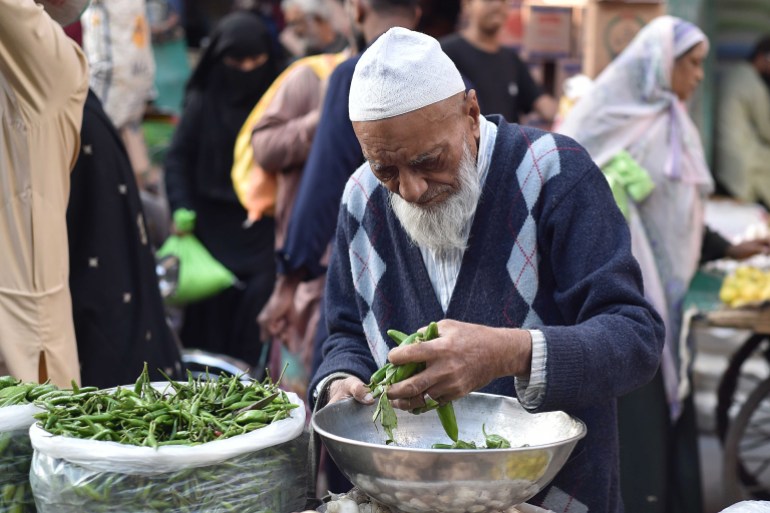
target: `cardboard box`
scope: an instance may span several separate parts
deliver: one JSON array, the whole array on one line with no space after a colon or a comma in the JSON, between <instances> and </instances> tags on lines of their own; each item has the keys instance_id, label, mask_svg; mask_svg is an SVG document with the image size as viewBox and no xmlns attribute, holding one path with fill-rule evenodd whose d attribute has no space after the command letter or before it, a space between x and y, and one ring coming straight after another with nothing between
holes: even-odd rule
<instances>
[{"instance_id":1,"label":"cardboard box","mask_svg":"<svg viewBox=\"0 0 770 513\"><path fill-rule=\"evenodd\" d=\"M584 73L594 78L626 47L646 23L659 16L665 14L665 3L636 3L604 0L590 2L587 6L583 23L584 44L583 49Z\"/></svg>"},{"instance_id":2,"label":"cardboard box","mask_svg":"<svg viewBox=\"0 0 770 513\"><path fill-rule=\"evenodd\" d=\"M558 58L570 56L572 49L572 7L558 7L534 5L528 5L525 11L524 46L524 52L529 59L538 58Z\"/></svg>"}]
</instances>

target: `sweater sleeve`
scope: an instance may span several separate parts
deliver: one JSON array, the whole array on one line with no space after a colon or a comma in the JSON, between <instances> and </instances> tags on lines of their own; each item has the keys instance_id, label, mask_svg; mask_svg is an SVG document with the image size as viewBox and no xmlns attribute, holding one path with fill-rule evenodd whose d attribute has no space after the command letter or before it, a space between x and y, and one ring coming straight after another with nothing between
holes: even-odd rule
<instances>
[{"instance_id":1,"label":"sweater sleeve","mask_svg":"<svg viewBox=\"0 0 770 513\"><path fill-rule=\"evenodd\" d=\"M350 237L347 211L343 207L340 211L338 226L327 273L325 296L326 315L329 337L321 344L322 362L311 382L309 390L315 390L318 384L326 377L336 373L346 373L357 377L367 383L377 367L370 350L362 326L362 314L358 306L358 296L353 281L348 251Z\"/></svg>"},{"instance_id":2,"label":"sweater sleeve","mask_svg":"<svg viewBox=\"0 0 770 513\"><path fill-rule=\"evenodd\" d=\"M341 198L348 178L363 161L363 155L348 115L348 96L355 63L349 60L339 66L331 76L322 109L322 114L303 174L290 219L283 248L278 253L278 271L285 274L304 268L307 272L306 277L310 279L323 275L325 269L321 262L328 246L333 237Z\"/></svg>"},{"instance_id":3,"label":"sweater sleeve","mask_svg":"<svg viewBox=\"0 0 770 513\"><path fill-rule=\"evenodd\" d=\"M198 146L197 142L201 128L197 122L200 103L194 94L189 101L174 134L164 161L166 191L171 213L180 208L195 209L193 200L191 175L194 163L195 151Z\"/></svg>"},{"instance_id":4,"label":"sweater sleeve","mask_svg":"<svg viewBox=\"0 0 770 513\"><path fill-rule=\"evenodd\" d=\"M542 257L550 270L548 280L553 281L554 298L566 325L540 327L547 341L547 379L545 395L538 410L556 410L584 408L610 401L635 389L651 380L658 366L664 340L664 330L661 318L644 298L641 271L631 252L629 231L621 213L616 207L606 181L600 171L584 153L569 155L569 161L561 165L585 169L570 188L554 199L554 206L543 206L544 218L539 222L538 244L543 248Z\"/></svg>"}]
</instances>

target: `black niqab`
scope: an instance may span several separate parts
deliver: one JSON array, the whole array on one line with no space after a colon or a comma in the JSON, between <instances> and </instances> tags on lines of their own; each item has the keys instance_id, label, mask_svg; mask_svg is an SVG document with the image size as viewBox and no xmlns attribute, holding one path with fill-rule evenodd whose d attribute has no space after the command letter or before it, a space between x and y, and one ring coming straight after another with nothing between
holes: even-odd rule
<instances>
[{"instance_id":1,"label":"black niqab","mask_svg":"<svg viewBox=\"0 0 770 513\"><path fill-rule=\"evenodd\" d=\"M186 93L186 112L196 118L196 124L202 131L194 175L196 192L213 199L228 201L237 201L230 178L235 140L250 112L278 74L278 67L267 30L259 18L249 12L236 12L223 18L212 33L210 42L202 54L200 61L187 86ZM268 59L264 64L254 70L246 72L228 66L224 63L225 57L240 59L267 53Z\"/></svg>"}]
</instances>

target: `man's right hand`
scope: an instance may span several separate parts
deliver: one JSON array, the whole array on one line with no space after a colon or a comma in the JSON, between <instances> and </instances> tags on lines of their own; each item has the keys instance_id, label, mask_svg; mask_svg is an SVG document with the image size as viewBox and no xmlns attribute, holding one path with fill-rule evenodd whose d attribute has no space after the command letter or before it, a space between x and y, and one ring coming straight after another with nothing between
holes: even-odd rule
<instances>
[{"instance_id":1,"label":"man's right hand","mask_svg":"<svg viewBox=\"0 0 770 513\"><path fill-rule=\"evenodd\" d=\"M267 303L259 315L257 319L261 329L261 333L262 341L266 341L276 338L285 343L288 339L289 331L291 324L291 318L293 311L294 298L298 287L302 280L299 275L279 275L272 294Z\"/></svg>"},{"instance_id":2,"label":"man's right hand","mask_svg":"<svg viewBox=\"0 0 770 513\"><path fill-rule=\"evenodd\" d=\"M329 399L327 404L331 404L338 401L352 397L359 403L370 405L375 403L369 389L359 378L351 376L343 379L334 380L329 386Z\"/></svg>"}]
</instances>

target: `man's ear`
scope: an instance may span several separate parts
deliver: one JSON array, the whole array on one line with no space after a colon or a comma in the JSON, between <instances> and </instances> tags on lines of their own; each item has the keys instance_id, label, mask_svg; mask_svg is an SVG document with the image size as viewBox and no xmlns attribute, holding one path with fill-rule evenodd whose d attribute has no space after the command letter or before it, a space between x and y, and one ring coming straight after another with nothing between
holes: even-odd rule
<instances>
[{"instance_id":1,"label":"man's ear","mask_svg":"<svg viewBox=\"0 0 770 513\"><path fill-rule=\"evenodd\" d=\"M467 117L474 135L478 139L480 136L480 109L475 89L471 89L466 94L463 100L463 114Z\"/></svg>"},{"instance_id":2,"label":"man's ear","mask_svg":"<svg viewBox=\"0 0 770 513\"><path fill-rule=\"evenodd\" d=\"M359 25L363 24L364 19L366 15L366 11L369 5L363 5L367 0L351 0L351 7L354 21Z\"/></svg>"}]
</instances>

